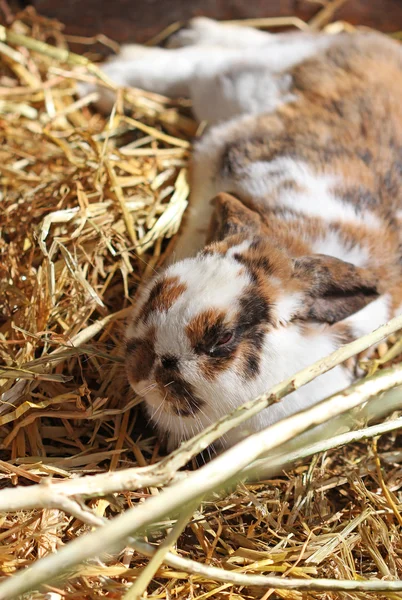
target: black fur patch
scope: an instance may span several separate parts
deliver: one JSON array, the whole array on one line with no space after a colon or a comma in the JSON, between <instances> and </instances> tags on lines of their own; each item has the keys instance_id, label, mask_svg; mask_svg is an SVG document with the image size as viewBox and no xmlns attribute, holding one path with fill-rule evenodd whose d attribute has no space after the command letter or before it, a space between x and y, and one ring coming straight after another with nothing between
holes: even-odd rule
<instances>
[{"instance_id":1,"label":"black fur patch","mask_svg":"<svg viewBox=\"0 0 402 600\"><path fill-rule=\"evenodd\" d=\"M244 332L250 328L264 322L268 322L270 319L270 310L268 302L260 295L257 286L252 286L246 295L241 298L240 303L239 316L236 329L238 333Z\"/></svg>"},{"instance_id":2,"label":"black fur patch","mask_svg":"<svg viewBox=\"0 0 402 600\"><path fill-rule=\"evenodd\" d=\"M169 370L173 371L177 370L179 365L178 358L172 355L163 355L160 360L163 368Z\"/></svg>"},{"instance_id":3,"label":"black fur patch","mask_svg":"<svg viewBox=\"0 0 402 600\"><path fill-rule=\"evenodd\" d=\"M257 353L253 353L249 352L246 359L246 364L244 370L244 375L247 379L251 379L259 374L260 361L261 361L260 357Z\"/></svg>"},{"instance_id":4,"label":"black fur patch","mask_svg":"<svg viewBox=\"0 0 402 600\"><path fill-rule=\"evenodd\" d=\"M193 386L187 382L177 373L170 373L161 367L157 367L155 375L155 379L158 385L160 391L166 402L170 403L175 413L182 416L193 416L203 407L204 401L199 398L196 393Z\"/></svg>"},{"instance_id":5,"label":"black fur patch","mask_svg":"<svg viewBox=\"0 0 402 600\"><path fill-rule=\"evenodd\" d=\"M251 379L257 376L260 372L261 354L265 336L264 325L269 322L270 314L270 310L268 302L258 294L258 288L253 287L249 294L240 300L241 307L238 321L236 331L238 339L246 342L245 353L245 361L242 374L245 379Z\"/></svg>"},{"instance_id":6,"label":"black fur patch","mask_svg":"<svg viewBox=\"0 0 402 600\"><path fill-rule=\"evenodd\" d=\"M370 209L377 208L381 204L380 199L374 196L369 190L362 186L355 186L357 187L352 187L341 193L340 192L340 197L345 201L354 205L356 209Z\"/></svg>"},{"instance_id":7,"label":"black fur patch","mask_svg":"<svg viewBox=\"0 0 402 600\"><path fill-rule=\"evenodd\" d=\"M128 340L126 344L126 353L130 354L135 352L141 343L141 340L140 340L136 338L131 338L133 339Z\"/></svg>"},{"instance_id":8,"label":"black fur patch","mask_svg":"<svg viewBox=\"0 0 402 600\"><path fill-rule=\"evenodd\" d=\"M266 256L250 256L238 253L235 253L233 258L248 268L254 281L258 281L258 271L262 270L265 275L270 276L274 271L273 266L269 260Z\"/></svg>"}]
</instances>

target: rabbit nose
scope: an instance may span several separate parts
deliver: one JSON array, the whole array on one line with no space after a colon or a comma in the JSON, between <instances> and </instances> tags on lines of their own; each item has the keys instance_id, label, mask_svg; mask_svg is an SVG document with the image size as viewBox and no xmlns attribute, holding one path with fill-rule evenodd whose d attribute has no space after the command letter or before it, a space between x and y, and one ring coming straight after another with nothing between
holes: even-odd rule
<instances>
[{"instance_id":1,"label":"rabbit nose","mask_svg":"<svg viewBox=\"0 0 402 600\"><path fill-rule=\"evenodd\" d=\"M178 360L179 359L174 356L170 355L165 355L161 357L161 364L164 369L173 370L177 370L178 368Z\"/></svg>"}]
</instances>

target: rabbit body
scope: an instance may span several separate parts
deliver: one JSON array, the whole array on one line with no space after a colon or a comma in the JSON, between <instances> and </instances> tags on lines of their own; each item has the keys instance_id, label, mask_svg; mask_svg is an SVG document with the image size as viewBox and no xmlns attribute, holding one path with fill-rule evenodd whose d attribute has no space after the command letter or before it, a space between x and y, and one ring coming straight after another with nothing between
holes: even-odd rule
<instances>
[{"instance_id":1,"label":"rabbit body","mask_svg":"<svg viewBox=\"0 0 402 600\"><path fill-rule=\"evenodd\" d=\"M395 42L377 33L327 35L293 34L272 35L246 28L228 27L200 18L175 38L173 49L128 47L104 68L119 84L140 86L163 94L191 96L197 118L209 120L209 129L195 146L192 162L192 197L172 264L149 283L135 309L127 331L126 364L128 377L135 390L144 396L150 418L167 437L171 448L237 407L269 390L272 386L347 342L374 329L401 312L402 294L400 221L402 212L402 48ZM222 446L230 446L237 440L348 386L354 375L344 366L337 367L255 416L221 440ZM103 94L104 108L111 98Z\"/></svg>"}]
</instances>

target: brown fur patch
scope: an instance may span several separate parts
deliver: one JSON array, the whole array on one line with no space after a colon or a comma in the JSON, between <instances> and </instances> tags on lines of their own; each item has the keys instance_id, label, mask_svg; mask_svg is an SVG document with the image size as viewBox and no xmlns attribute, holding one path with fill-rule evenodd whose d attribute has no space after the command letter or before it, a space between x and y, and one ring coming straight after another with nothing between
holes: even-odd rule
<instances>
[{"instance_id":1,"label":"brown fur patch","mask_svg":"<svg viewBox=\"0 0 402 600\"><path fill-rule=\"evenodd\" d=\"M248 239L248 235L244 233L240 234L232 235L226 238L221 241L212 241L199 253L202 255L209 255L218 254L222 256L226 255L228 250L233 247Z\"/></svg>"},{"instance_id":2,"label":"brown fur patch","mask_svg":"<svg viewBox=\"0 0 402 600\"><path fill-rule=\"evenodd\" d=\"M397 282L396 280L390 291L390 299L391 297L390 306L390 311L389 318L397 315L401 313L402 299L402 276Z\"/></svg>"},{"instance_id":3,"label":"brown fur patch","mask_svg":"<svg viewBox=\"0 0 402 600\"><path fill-rule=\"evenodd\" d=\"M199 365L200 371L207 381L212 381L216 379L219 375L230 368L233 363L235 359L235 351L232 351L228 356L220 357L202 356Z\"/></svg>"},{"instance_id":4,"label":"brown fur patch","mask_svg":"<svg viewBox=\"0 0 402 600\"><path fill-rule=\"evenodd\" d=\"M225 311L211 308L197 315L190 321L186 327L186 333L192 346L196 352L207 350L213 345L216 340L225 330L225 321L226 315Z\"/></svg>"},{"instance_id":5,"label":"brown fur patch","mask_svg":"<svg viewBox=\"0 0 402 600\"><path fill-rule=\"evenodd\" d=\"M125 357L126 361L126 370L130 382L137 383L148 379L156 358L156 355L154 350L155 336L155 331L152 327L145 338L133 338L127 341L126 346L126 353Z\"/></svg>"},{"instance_id":6,"label":"brown fur patch","mask_svg":"<svg viewBox=\"0 0 402 600\"><path fill-rule=\"evenodd\" d=\"M312 323L307 321L299 321L297 324L300 332L304 338L309 338L318 337L324 334L332 337L336 341L337 345L345 345L355 340L352 329L348 324L341 322L330 325Z\"/></svg>"},{"instance_id":7,"label":"brown fur patch","mask_svg":"<svg viewBox=\"0 0 402 600\"><path fill-rule=\"evenodd\" d=\"M220 193L211 201L215 208L211 221L207 240L207 244L213 241L221 241L230 236L241 234L248 234L258 233L261 228L261 219L256 211L251 210L231 194L224 193Z\"/></svg>"},{"instance_id":8,"label":"brown fur patch","mask_svg":"<svg viewBox=\"0 0 402 600\"><path fill-rule=\"evenodd\" d=\"M137 322L143 321L146 323L150 315L155 311L166 312L181 295L186 291L187 287L184 283L180 282L179 278L176 276L174 277L165 277L156 282L150 291L149 295L142 308L137 318Z\"/></svg>"},{"instance_id":9,"label":"brown fur patch","mask_svg":"<svg viewBox=\"0 0 402 600\"><path fill-rule=\"evenodd\" d=\"M271 245L268 241L261 238L255 238L249 249L234 254L233 258L246 267L253 281L264 285L268 285L268 278L272 276L284 280L288 279L291 274L291 264L286 252Z\"/></svg>"},{"instance_id":10,"label":"brown fur patch","mask_svg":"<svg viewBox=\"0 0 402 600\"><path fill-rule=\"evenodd\" d=\"M331 332L339 343L343 345L350 343L354 341L355 337L351 328L348 324L344 323L335 323L331 328Z\"/></svg>"}]
</instances>

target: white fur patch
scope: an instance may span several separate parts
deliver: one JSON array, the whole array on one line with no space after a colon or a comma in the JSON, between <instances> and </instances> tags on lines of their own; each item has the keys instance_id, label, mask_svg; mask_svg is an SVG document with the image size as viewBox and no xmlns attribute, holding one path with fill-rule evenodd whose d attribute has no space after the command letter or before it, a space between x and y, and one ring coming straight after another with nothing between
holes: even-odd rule
<instances>
[{"instance_id":1,"label":"white fur patch","mask_svg":"<svg viewBox=\"0 0 402 600\"><path fill-rule=\"evenodd\" d=\"M239 244L232 247L227 251L226 256L232 257L236 254L244 252L248 250L251 244L251 240L245 240Z\"/></svg>"},{"instance_id":2,"label":"white fur patch","mask_svg":"<svg viewBox=\"0 0 402 600\"><path fill-rule=\"evenodd\" d=\"M324 236L321 238L312 242L311 246L312 252L317 253L326 254L347 262L351 263L359 267L363 267L367 266L370 256L368 249L356 244L350 247L341 237L339 233L335 231L326 231Z\"/></svg>"},{"instance_id":3,"label":"white fur patch","mask_svg":"<svg viewBox=\"0 0 402 600\"><path fill-rule=\"evenodd\" d=\"M283 325L287 324L292 318L295 315L303 300L303 295L300 293L295 293L291 295L289 294L284 295L277 300L276 305L276 309L279 321Z\"/></svg>"},{"instance_id":4,"label":"white fur patch","mask_svg":"<svg viewBox=\"0 0 402 600\"><path fill-rule=\"evenodd\" d=\"M240 59L237 64L231 64L227 72L223 71L214 76L211 81L207 81L201 72L199 78L194 80L192 86L193 108L196 114L211 123L221 122L242 114L273 113L279 106L296 100L296 96L289 91L292 85L292 76L279 74L274 75L264 67L252 65Z\"/></svg>"},{"instance_id":5,"label":"white fur patch","mask_svg":"<svg viewBox=\"0 0 402 600\"><path fill-rule=\"evenodd\" d=\"M391 297L387 294L382 296L381 296L353 315L344 320L343 322L351 326L353 333L356 338L367 334L371 332L387 322L390 318L390 305Z\"/></svg>"},{"instance_id":6,"label":"white fur patch","mask_svg":"<svg viewBox=\"0 0 402 600\"><path fill-rule=\"evenodd\" d=\"M183 313L183 307L186 307L186 315L190 318L199 313L210 308L223 308L230 310L237 302L244 290L251 282L249 276L243 271L237 261L228 257L212 254L185 260L169 267L166 271L166 277L177 276L187 286L187 290L181 295L170 310L176 310Z\"/></svg>"},{"instance_id":7,"label":"white fur patch","mask_svg":"<svg viewBox=\"0 0 402 600\"><path fill-rule=\"evenodd\" d=\"M278 204L305 215L320 218L327 222L337 221L360 224L375 228L381 227L381 223L377 216L369 211L357 212L353 206L335 195L331 190L336 184L341 182L340 178L334 175L315 174L306 163L286 157L280 157L269 162L257 161L244 168L239 185L248 195L260 198L261 202L274 193L280 184L291 179L301 188L300 192L289 189L281 190Z\"/></svg>"},{"instance_id":8,"label":"white fur patch","mask_svg":"<svg viewBox=\"0 0 402 600\"><path fill-rule=\"evenodd\" d=\"M255 398L268 391L276 384L336 349L336 342L327 330L320 334L318 329L316 336L305 338L296 325L290 325L286 329L274 330L266 336L262 356L259 375L254 380L246 381L237 373L236 366L221 375L213 386L213 390L208 388L209 396L215 399L207 411L213 413L214 419L247 401ZM282 418L314 404L323 398L345 388L350 384L351 376L343 367L337 367L296 391L276 404L266 409L246 422L242 427L228 433L223 445L232 445L248 434L262 429Z\"/></svg>"}]
</instances>

